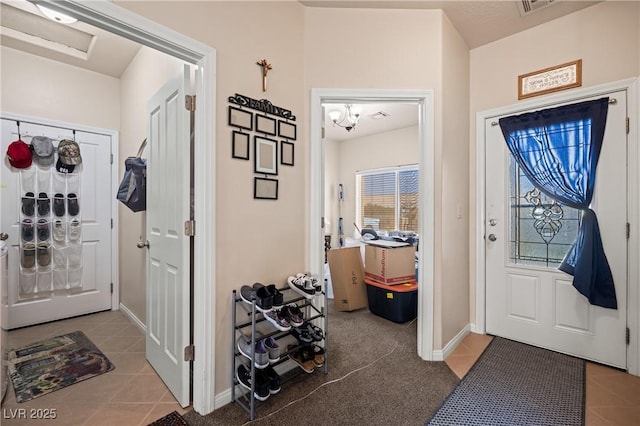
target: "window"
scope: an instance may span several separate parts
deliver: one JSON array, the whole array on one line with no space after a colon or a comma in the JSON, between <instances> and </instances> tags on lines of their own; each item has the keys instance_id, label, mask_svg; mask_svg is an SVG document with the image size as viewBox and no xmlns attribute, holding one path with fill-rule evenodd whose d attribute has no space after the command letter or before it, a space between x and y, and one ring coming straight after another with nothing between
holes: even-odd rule
<instances>
[{"instance_id":1,"label":"window","mask_svg":"<svg viewBox=\"0 0 640 426\"><path fill-rule=\"evenodd\" d=\"M374 170L356 173L358 196L356 206L356 217L360 229L369 228L379 231L403 231L418 232L418 200L419 174L418 165Z\"/></svg>"},{"instance_id":2,"label":"window","mask_svg":"<svg viewBox=\"0 0 640 426\"><path fill-rule=\"evenodd\" d=\"M560 264L575 240L578 232L580 217L580 211L561 204L544 194L531 183L521 170L515 160L511 156L510 165L510 219L511 223L510 254L510 261L515 264L532 265L555 268Z\"/></svg>"}]
</instances>

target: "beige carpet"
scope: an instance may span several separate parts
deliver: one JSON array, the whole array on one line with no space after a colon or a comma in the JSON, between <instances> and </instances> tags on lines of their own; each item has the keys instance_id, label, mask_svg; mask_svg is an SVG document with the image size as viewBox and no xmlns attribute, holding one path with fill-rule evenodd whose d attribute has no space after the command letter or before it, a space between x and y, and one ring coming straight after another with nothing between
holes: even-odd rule
<instances>
[{"instance_id":1,"label":"beige carpet","mask_svg":"<svg viewBox=\"0 0 640 426\"><path fill-rule=\"evenodd\" d=\"M330 301L329 318L329 330L328 375L318 370L311 375L303 374L283 384L281 391L264 402L257 401L256 418L251 424L280 426L297 424L312 425L423 425L433 414L459 381L455 374L442 362L424 362L418 356L416 350L416 322L397 324L372 314L367 309L354 312L335 312ZM183 415L190 425L242 425L249 421L249 415L236 404L229 404L204 417L192 412ZM311 393L308 397L292 404L288 404ZM351 374L355 370L368 365L368 367Z\"/></svg>"}]
</instances>

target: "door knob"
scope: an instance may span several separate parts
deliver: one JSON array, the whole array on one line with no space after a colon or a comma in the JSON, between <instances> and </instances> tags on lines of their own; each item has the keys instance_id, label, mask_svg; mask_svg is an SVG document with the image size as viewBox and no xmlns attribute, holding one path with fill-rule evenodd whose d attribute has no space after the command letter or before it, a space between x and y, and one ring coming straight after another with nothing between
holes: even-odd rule
<instances>
[{"instance_id":1,"label":"door knob","mask_svg":"<svg viewBox=\"0 0 640 426\"><path fill-rule=\"evenodd\" d=\"M6 233L2 232L1 234L0 232L0 241L4 241L8 239L9 237L10 236Z\"/></svg>"},{"instance_id":2,"label":"door knob","mask_svg":"<svg viewBox=\"0 0 640 426\"><path fill-rule=\"evenodd\" d=\"M493 242L497 240L497 238L495 234L489 234L488 239Z\"/></svg>"},{"instance_id":3,"label":"door knob","mask_svg":"<svg viewBox=\"0 0 640 426\"><path fill-rule=\"evenodd\" d=\"M146 247L148 248L150 247L149 242L148 240L144 241L140 241L137 243L137 247L142 249L142 248Z\"/></svg>"}]
</instances>

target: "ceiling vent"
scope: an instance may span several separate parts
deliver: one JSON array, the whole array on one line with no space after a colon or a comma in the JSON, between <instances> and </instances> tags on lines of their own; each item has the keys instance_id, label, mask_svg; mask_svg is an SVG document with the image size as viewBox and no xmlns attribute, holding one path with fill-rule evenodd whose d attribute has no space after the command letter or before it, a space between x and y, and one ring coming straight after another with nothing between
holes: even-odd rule
<instances>
[{"instance_id":1,"label":"ceiling vent","mask_svg":"<svg viewBox=\"0 0 640 426\"><path fill-rule=\"evenodd\" d=\"M557 0L518 0L516 2L521 16L526 16L532 13L553 5Z\"/></svg>"},{"instance_id":2,"label":"ceiling vent","mask_svg":"<svg viewBox=\"0 0 640 426\"><path fill-rule=\"evenodd\" d=\"M390 114L387 113L383 111L379 111L370 115L371 118L376 120L385 118L390 117Z\"/></svg>"}]
</instances>

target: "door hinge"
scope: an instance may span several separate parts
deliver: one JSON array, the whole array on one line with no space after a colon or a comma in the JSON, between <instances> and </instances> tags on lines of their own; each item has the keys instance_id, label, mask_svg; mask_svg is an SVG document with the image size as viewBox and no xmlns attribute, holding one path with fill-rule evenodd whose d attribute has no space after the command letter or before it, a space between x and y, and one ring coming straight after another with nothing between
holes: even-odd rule
<instances>
[{"instance_id":1,"label":"door hinge","mask_svg":"<svg viewBox=\"0 0 640 426\"><path fill-rule=\"evenodd\" d=\"M194 95L185 95L185 108L189 111L195 111L196 107L196 96Z\"/></svg>"},{"instance_id":2,"label":"door hinge","mask_svg":"<svg viewBox=\"0 0 640 426\"><path fill-rule=\"evenodd\" d=\"M630 343L630 330L627 326L626 331L626 337L625 335L626 344L629 345Z\"/></svg>"},{"instance_id":3,"label":"door hinge","mask_svg":"<svg viewBox=\"0 0 640 426\"><path fill-rule=\"evenodd\" d=\"M194 345L189 345L184 348L184 361L194 361L194 354L195 350Z\"/></svg>"},{"instance_id":4,"label":"door hinge","mask_svg":"<svg viewBox=\"0 0 640 426\"><path fill-rule=\"evenodd\" d=\"M110 222L111 229L113 229L114 225L113 217L112 219L111 217Z\"/></svg>"},{"instance_id":5,"label":"door hinge","mask_svg":"<svg viewBox=\"0 0 640 426\"><path fill-rule=\"evenodd\" d=\"M184 230L185 236L191 236L189 237L195 236L195 221L193 220L189 220L184 222Z\"/></svg>"},{"instance_id":6,"label":"door hinge","mask_svg":"<svg viewBox=\"0 0 640 426\"><path fill-rule=\"evenodd\" d=\"M630 237L630 223L626 223L626 238L629 239Z\"/></svg>"},{"instance_id":7,"label":"door hinge","mask_svg":"<svg viewBox=\"0 0 640 426\"><path fill-rule=\"evenodd\" d=\"M626 117L626 134L629 134L630 130L630 121L629 117Z\"/></svg>"},{"instance_id":8,"label":"door hinge","mask_svg":"<svg viewBox=\"0 0 640 426\"><path fill-rule=\"evenodd\" d=\"M114 157L112 152L110 155L110 162L112 165L114 161Z\"/></svg>"},{"instance_id":9,"label":"door hinge","mask_svg":"<svg viewBox=\"0 0 640 426\"><path fill-rule=\"evenodd\" d=\"M110 283L110 293L113 294L113 283Z\"/></svg>"}]
</instances>

